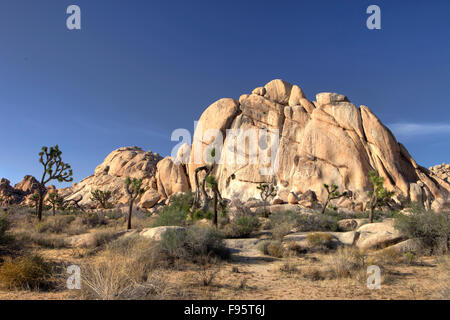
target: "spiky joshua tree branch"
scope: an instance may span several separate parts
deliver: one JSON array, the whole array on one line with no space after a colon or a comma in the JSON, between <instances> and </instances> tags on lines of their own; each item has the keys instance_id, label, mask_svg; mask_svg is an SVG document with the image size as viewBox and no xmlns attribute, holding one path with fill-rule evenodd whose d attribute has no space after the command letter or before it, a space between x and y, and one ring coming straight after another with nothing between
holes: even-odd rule
<instances>
[{"instance_id":1,"label":"spiky joshua tree branch","mask_svg":"<svg viewBox=\"0 0 450 320\"><path fill-rule=\"evenodd\" d=\"M58 145L49 148L44 146L39 154L39 162L43 165L44 171L40 183L38 190L39 199L38 202L37 216L39 221L42 219L42 213L44 196L46 191L45 185L52 180L56 180L59 182L69 182L73 181L72 175L73 173L70 165L62 161L61 154L62 156L62 151L60 151Z\"/></svg>"}]
</instances>

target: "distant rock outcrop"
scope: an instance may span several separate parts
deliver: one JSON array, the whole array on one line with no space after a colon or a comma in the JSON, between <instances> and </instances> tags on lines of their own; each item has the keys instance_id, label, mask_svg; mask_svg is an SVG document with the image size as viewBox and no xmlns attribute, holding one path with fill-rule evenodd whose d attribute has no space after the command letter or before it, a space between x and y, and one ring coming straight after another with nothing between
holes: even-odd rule
<instances>
[{"instance_id":1,"label":"distant rock outcrop","mask_svg":"<svg viewBox=\"0 0 450 320\"><path fill-rule=\"evenodd\" d=\"M429 169L433 175L435 175L439 178L449 183L450 183L450 164L445 164L444 162L443 164L434 166L429 168Z\"/></svg>"},{"instance_id":2,"label":"distant rock outcrop","mask_svg":"<svg viewBox=\"0 0 450 320\"><path fill-rule=\"evenodd\" d=\"M115 206L128 203L129 198L126 192L125 181L126 176L143 180L143 187L146 191L138 200L139 206L148 208L154 205L160 199L155 194L157 189L155 176L156 172L156 165L162 158L159 154L145 151L137 147L122 147L110 153L105 159L95 170L94 174L86 178L70 187L60 190L60 193L64 196L66 200L75 199L82 199L78 204L90 207L94 207L97 205L91 201L91 192L97 189L104 191L111 191L112 195L111 201Z\"/></svg>"},{"instance_id":3,"label":"distant rock outcrop","mask_svg":"<svg viewBox=\"0 0 450 320\"><path fill-rule=\"evenodd\" d=\"M0 180L0 205L16 205L31 206L35 204L31 199L33 194L37 193L40 184L38 180L34 177L30 175L26 175L22 180L13 187L10 185L10 181L4 178ZM46 187L45 200L50 192L56 191L55 186L51 185Z\"/></svg>"}]
</instances>

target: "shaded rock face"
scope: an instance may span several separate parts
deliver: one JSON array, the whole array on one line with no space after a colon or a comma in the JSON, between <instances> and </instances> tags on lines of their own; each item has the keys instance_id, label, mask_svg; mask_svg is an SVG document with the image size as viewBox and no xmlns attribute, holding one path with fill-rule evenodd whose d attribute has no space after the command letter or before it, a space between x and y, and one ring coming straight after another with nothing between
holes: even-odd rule
<instances>
[{"instance_id":1,"label":"shaded rock face","mask_svg":"<svg viewBox=\"0 0 450 320\"><path fill-rule=\"evenodd\" d=\"M27 175L23 178L24 179L14 186L15 189L24 192L25 195L33 194L39 190L39 182L33 176Z\"/></svg>"},{"instance_id":2,"label":"shaded rock face","mask_svg":"<svg viewBox=\"0 0 450 320\"><path fill-rule=\"evenodd\" d=\"M284 199L292 191L298 196L310 190L316 194L319 201L325 201L326 193L323 187L323 183L339 185L341 191L346 190L352 191L352 198L347 201L345 205L353 209L363 209L367 201L367 192L373 189L368 178L369 171L374 170L385 179L385 187L396 192L396 201L403 204L411 200L421 202L436 210L441 210L448 202L450 184L417 164L412 158L404 146L397 142L390 130L384 126L368 107L364 106L357 107L343 94L323 92L316 95L316 101L311 101L306 98L301 88L278 79L270 82L263 87L256 88L250 95L242 95L238 101L231 99L222 99L214 103L205 110L195 131L191 153L188 173L191 184L195 190L193 171L204 162L194 161L196 149L203 151L212 145L219 149L219 161L214 172L219 181L219 188L223 196L229 198L240 198L243 202L250 198L259 198L257 185L262 182L272 182L278 186L279 198ZM229 129L240 130L255 130L257 138L246 144L239 139L241 133L230 135ZM223 134L223 145L217 145L215 139L204 134L207 129L217 129ZM251 163L250 156L256 151L259 157L265 153L270 157L270 163ZM246 163L231 162L227 160L240 152L247 159ZM269 139L260 135L258 128L278 135ZM261 167L276 168L272 174L261 174ZM236 141L241 142L237 150Z\"/></svg>"},{"instance_id":3,"label":"shaded rock face","mask_svg":"<svg viewBox=\"0 0 450 320\"><path fill-rule=\"evenodd\" d=\"M17 190L10 185L10 181L4 178L3 177L0 181L0 205L9 205L16 204L22 201L24 196L24 194L21 190Z\"/></svg>"},{"instance_id":4,"label":"shaded rock face","mask_svg":"<svg viewBox=\"0 0 450 320\"><path fill-rule=\"evenodd\" d=\"M141 204L141 199L147 209L156 203L158 199L155 200L156 184L155 176L156 172L156 165L162 158L159 154L145 151L137 147L124 147L111 152L99 166L95 169L95 173L76 184L70 187L60 190L60 193L64 196L66 200L83 198L78 204L95 207L95 204L91 200L91 192L97 189L104 191L111 191L112 195L112 202L115 206L128 203L129 198L126 192L125 179L127 177L143 179L143 188L147 191L141 198L137 200L139 207Z\"/></svg>"},{"instance_id":5,"label":"shaded rock face","mask_svg":"<svg viewBox=\"0 0 450 320\"><path fill-rule=\"evenodd\" d=\"M39 187L39 183L37 179L30 175L26 175L22 180L13 187L10 185L10 181L6 179L2 178L0 181L0 205L25 205L27 206L34 205L34 203L31 199L32 195L38 192ZM46 189L45 199L47 198L49 193L55 190L55 186L47 186Z\"/></svg>"}]
</instances>

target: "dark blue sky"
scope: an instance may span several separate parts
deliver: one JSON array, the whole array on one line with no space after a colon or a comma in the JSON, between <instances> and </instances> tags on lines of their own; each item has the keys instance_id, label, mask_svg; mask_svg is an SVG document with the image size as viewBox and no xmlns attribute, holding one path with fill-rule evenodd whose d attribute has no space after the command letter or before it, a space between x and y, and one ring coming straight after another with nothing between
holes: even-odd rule
<instances>
[{"instance_id":1,"label":"dark blue sky","mask_svg":"<svg viewBox=\"0 0 450 320\"><path fill-rule=\"evenodd\" d=\"M16 184L25 174L42 175L37 155L41 146L59 144L63 152L63 158L73 166L75 182L93 173L94 169L112 150L122 146L139 146L167 156L176 142L170 141L170 133L177 128L193 129L193 123L208 105L222 97L236 98L273 79L278 78L300 85L311 100L317 92L330 91L346 94L354 104L369 106L406 146L420 164L427 166L450 161L450 60L450 1L334 1L243 1L228 1L60 0L1 0L0 5L0 113L2 137L0 141L0 177L6 177ZM82 12L82 31L69 31L66 27L66 8L72 4L80 5ZM366 9L371 3L381 6L382 30L367 30L366 25Z\"/></svg>"}]
</instances>

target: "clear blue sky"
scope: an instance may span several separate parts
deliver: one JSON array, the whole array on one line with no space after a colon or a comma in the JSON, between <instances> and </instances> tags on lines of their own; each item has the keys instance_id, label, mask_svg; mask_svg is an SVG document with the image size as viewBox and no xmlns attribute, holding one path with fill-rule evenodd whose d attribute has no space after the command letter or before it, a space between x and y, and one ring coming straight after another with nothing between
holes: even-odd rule
<instances>
[{"instance_id":1,"label":"clear blue sky","mask_svg":"<svg viewBox=\"0 0 450 320\"><path fill-rule=\"evenodd\" d=\"M112 150L122 146L139 146L167 156L176 143L170 141L170 133L177 128L193 129L193 123L209 104L222 97L237 97L275 78L281 78L301 86L311 100L317 92L328 91L344 93L357 105L366 104L389 126L421 165L427 166L450 161L450 40L450 1L367 1L361 0L331 1L230 1L70 0L1 0L0 5L0 116L2 137L0 141L0 177L6 177L16 184L25 174L42 175L37 155L41 146L59 144L63 152L63 158L73 166L75 182L93 173L94 169ZM82 31L69 31L66 27L66 8L71 4L80 5L82 12ZM381 6L382 30L367 30L365 10L371 3Z\"/></svg>"}]
</instances>

